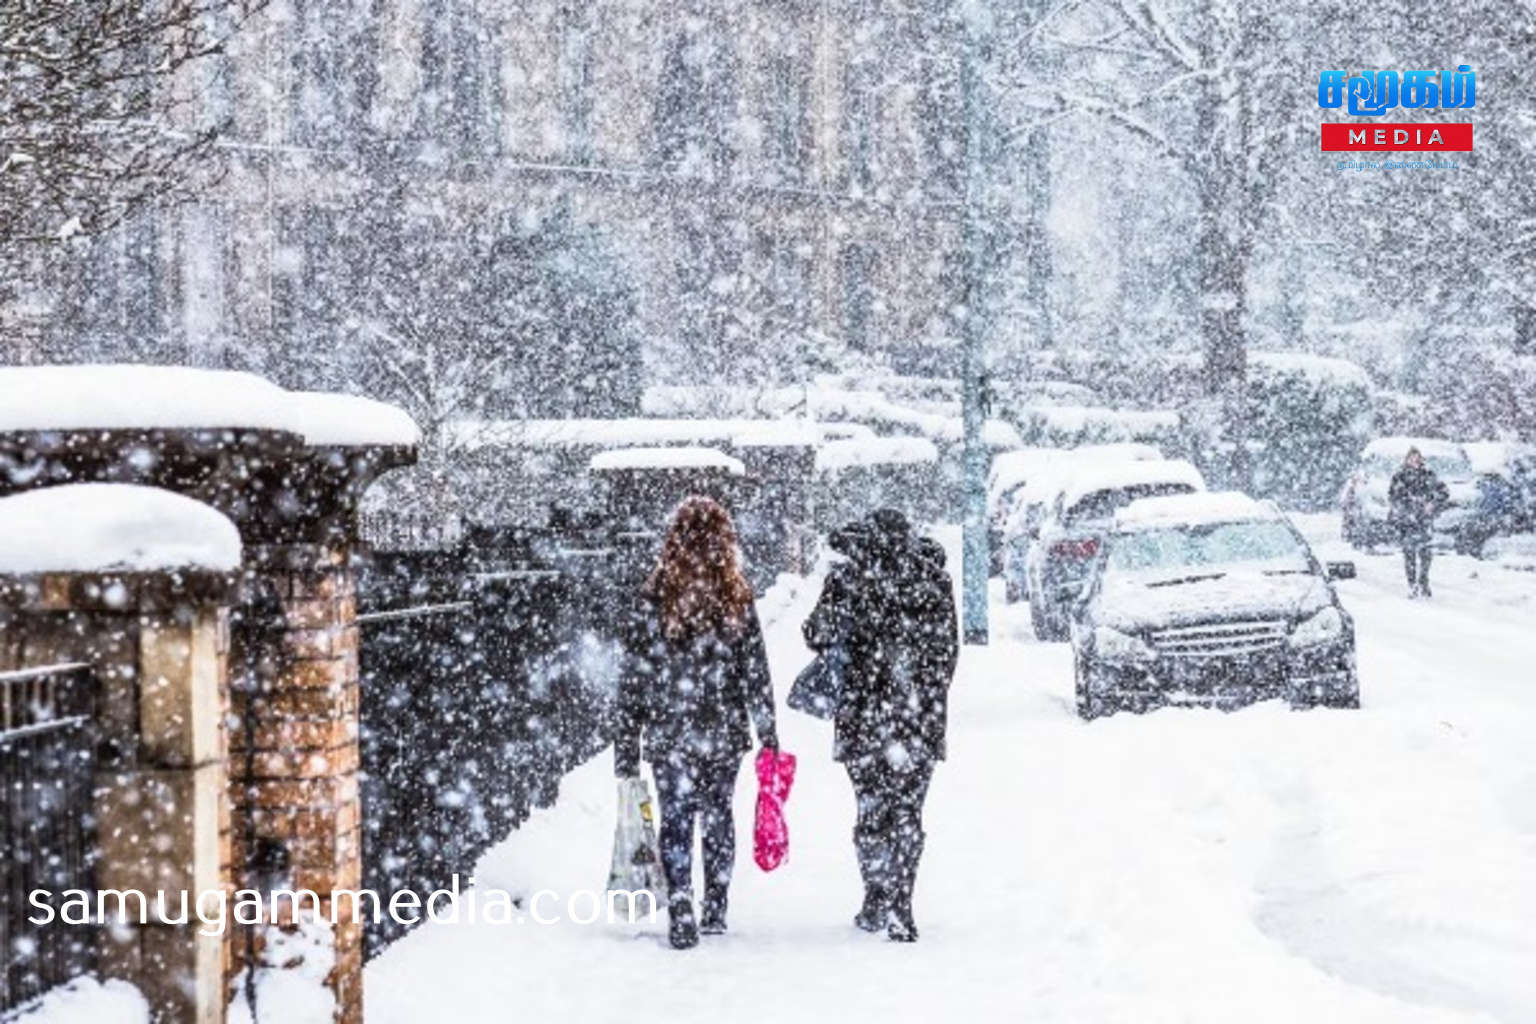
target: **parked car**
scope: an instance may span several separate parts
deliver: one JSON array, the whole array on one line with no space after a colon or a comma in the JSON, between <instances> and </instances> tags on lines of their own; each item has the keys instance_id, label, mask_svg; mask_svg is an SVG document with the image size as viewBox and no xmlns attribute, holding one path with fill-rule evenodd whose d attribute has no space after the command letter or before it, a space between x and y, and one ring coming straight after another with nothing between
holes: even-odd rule
<instances>
[{"instance_id":1,"label":"parked car","mask_svg":"<svg viewBox=\"0 0 1536 1024\"><path fill-rule=\"evenodd\" d=\"M1428 465L1448 488L1450 504L1435 521L1436 545L1464 552L1469 551L1473 538L1467 529L1478 497L1476 479L1466 453L1460 445L1445 440L1399 436L1379 438L1370 442L1363 451L1355 472L1346 483L1341 497L1343 537L1354 547L1365 550L1396 542L1397 534L1389 518L1390 508L1388 497L1390 482L1410 448L1418 448Z\"/></svg>"},{"instance_id":2,"label":"parked car","mask_svg":"<svg viewBox=\"0 0 1536 1024\"><path fill-rule=\"evenodd\" d=\"M1007 521L1013 510L1016 499L1030 483L1066 463L1079 464L1081 460L1104 461L1139 461L1160 460L1165 456L1153 445L1129 442L1122 443L1086 445L1075 448L1033 447L998 453L993 457L988 478L988 508L990 571L993 576L1003 573L1005 560L1004 543Z\"/></svg>"},{"instance_id":3,"label":"parked car","mask_svg":"<svg viewBox=\"0 0 1536 1024\"><path fill-rule=\"evenodd\" d=\"M1536 446L1521 443L1477 442L1463 445L1476 476L1477 498L1464 530L1466 540L1463 546L1470 553L1479 553L1491 538L1536 531Z\"/></svg>"},{"instance_id":4,"label":"parked car","mask_svg":"<svg viewBox=\"0 0 1536 1024\"><path fill-rule=\"evenodd\" d=\"M1201 491L1206 487L1197 468L1183 460L1116 462L1079 468L1066 477L1028 546L1025 567L1032 622L1040 640L1065 640L1068 636L1071 609L1078 600L1088 572L1117 511L1137 499Z\"/></svg>"},{"instance_id":5,"label":"parked car","mask_svg":"<svg viewBox=\"0 0 1536 1024\"><path fill-rule=\"evenodd\" d=\"M1287 699L1294 707L1359 707L1354 624L1339 600L1332 581L1355 577L1353 562L1320 563L1301 535L1276 506L1233 491L1152 498L1134 502L1117 512L1073 627L1077 711L1084 718L1174 704L1231 708L1263 699Z\"/></svg>"},{"instance_id":6,"label":"parked car","mask_svg":"<svg viewBox=\"0 0 1536 1024\"><path fill-rule=\"evenodd\" d=\"M1028 554L1048 510L1061 490L1065 480L1073 474L1072 466L1058 463L1039 472L1014 495L1002 528L1001 557L1006 602L1013 603L1029 600L1028 581Z\"/></svg>"}]
</instances>

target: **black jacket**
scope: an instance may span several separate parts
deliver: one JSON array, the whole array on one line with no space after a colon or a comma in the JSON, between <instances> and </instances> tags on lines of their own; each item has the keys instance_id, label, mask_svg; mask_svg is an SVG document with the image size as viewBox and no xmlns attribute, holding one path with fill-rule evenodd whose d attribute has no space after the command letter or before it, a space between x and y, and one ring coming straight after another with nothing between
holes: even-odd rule
<instances>
[{"instance_id":1,"label":"black jacket","mask_svg":"<svg viewBox=\"0 0 1536 1024\"><path fill-rule=\"evenodd\" d=\"M958 652L958 635L951 580L944 568L944 553L936 543L899 530L886 531L857 524L832 536L832 547L848 557L829 572L819 602L802 629L808 645L817 652L841 646L849 656L835 722L834 757L842 762L876 755L939 761L946 756L947 698Z\"/></svg>"},{"instance_id":2,"label":"black jacket","mask_svg":"<svg viewBox=\"0 0 1536 1024\"><path fill-rule=\"evenodd\" d=\"M1412 467L1405 464L1396 471L1389 486L1390 519L1403 531L1420 533L1428 531L1436 518L1449 502L1448 489L1433 471L1425 467Z\"/></svg>"},{"instance_id":3,"label":"black jacket","mask_svg":"<svg viewBox=\"0 0 1536 1024\"><path fill-rule=\"evenodd\" d=\"M653 763L672 756L695 762L738 758L752 747L752 727L763 744L776 745L774 700L764 642L755 609L749 606L747 617L738 631L709 631L679 642L664 636L658 606L648 598L641 599L625 632L626 661L620 682L615 727L615 771L622 776L637 775L643 747L645 759Z\"/></svg>"}]
</instances>

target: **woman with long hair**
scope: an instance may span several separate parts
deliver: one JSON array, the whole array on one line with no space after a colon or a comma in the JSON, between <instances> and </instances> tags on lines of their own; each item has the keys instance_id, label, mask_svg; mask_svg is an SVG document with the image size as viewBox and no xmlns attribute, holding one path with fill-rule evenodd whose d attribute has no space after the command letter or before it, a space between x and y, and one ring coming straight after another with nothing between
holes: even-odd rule
<instances>
[{"instance_id":1,"label":"woman with long hair","mask_svg":"<svg viewBox=\"0 0 1536 1024\"><path fill-rule=\"evenodd\" d=\"M724 933L728 891L736 851L732 799L742 756L751 749L751 729L765 747L777 747L773 694L763 639L750 588L742 570L735 529L727 510L709 497L691 496L674 512L657 564L643 587L627 640L628 657L620 686L614 765L619 777L637 777L642 753L653 769L660 809L660 853L669 891L669 941L678 950L696 945L699 933ZM692 857L695 817L699 820L704 872L703 900L698 921L693 918Z\"/></svg>"}]
</instances>

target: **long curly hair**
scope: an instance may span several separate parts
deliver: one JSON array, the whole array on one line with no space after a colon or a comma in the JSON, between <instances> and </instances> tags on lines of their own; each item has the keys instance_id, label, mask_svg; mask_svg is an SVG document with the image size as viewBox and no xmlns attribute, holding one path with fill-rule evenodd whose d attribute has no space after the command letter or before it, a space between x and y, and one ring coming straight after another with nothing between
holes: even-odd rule
<instances>
[{"instance_id":1,"label":"long curly hair","mask_svg":"<svg viewBox=\"0 0 1536 1024\"><path fill-rule=\"evenodd\" d=\"M659 604L663 629L669 640L682 640L710 630L737 632L744 624L754 596L742 570L735 527L727 510L712 498L694 495L683 500L675 510L656 565L647 582L646 590Z\"/></svg>"}]
</instances>

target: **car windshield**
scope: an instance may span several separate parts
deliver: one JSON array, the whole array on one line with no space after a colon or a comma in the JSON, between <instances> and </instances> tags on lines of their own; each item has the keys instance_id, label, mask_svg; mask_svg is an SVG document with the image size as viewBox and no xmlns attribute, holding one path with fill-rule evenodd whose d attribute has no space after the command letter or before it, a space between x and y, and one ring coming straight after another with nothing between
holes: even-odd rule
<instances>
[{"instance_id":1,"label":"car windshield","mask_svg":"<svg viewBox=\"0 0 1536 1024\"><path fill-rule=\"evenodd\" d=\"M1109 547L1105 569L1110 572L1166 574L1186 569L1198 574L1246 563L1262 563L1263 570L1273 572L1311 572L1311 565L1304 546L1285 523L1277 521L1254 521L1175 526L1137 531L1116 536Z\"/></svg>"},{"instance_id":2,"label":"car windshield","mask_svg":"<svg viewBox=\"0 0 1536 1024\"><path fill-rule=\"evenodd\" d=\"M1183 483L1150 483L1095 491L1082 498L1066 512L1062 520L1068 524L1109 519L1119 509L1138 499L1171 495L1192 493L1195 488Z\"/></svg>"}]
</instances>

